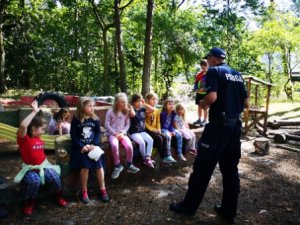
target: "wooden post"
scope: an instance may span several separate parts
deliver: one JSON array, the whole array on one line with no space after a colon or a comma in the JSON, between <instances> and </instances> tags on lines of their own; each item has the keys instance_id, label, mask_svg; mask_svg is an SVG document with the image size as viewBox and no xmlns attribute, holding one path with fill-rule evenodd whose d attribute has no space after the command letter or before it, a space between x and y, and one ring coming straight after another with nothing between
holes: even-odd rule
<instances>
[{"instance_id":1,"label":"wooden post","mask_svg":"<svg viewBox=\"0 0 300 225\"><path fill-rule=\"evenodd\" d=\"M269 153L269 140L266 138L257 138L254 142L255 149L255 153L262 156L264 155L268 155Z\"/></svg>"},{"instance_id":2,"label":"wooden post","mask_svg":"<svg viewBox=\"0 0 300 225\"><path fill-rule=\"evenodd\" d=\"M246 108L245 115L245 133L246 135L249 130L248 121L249 123L249 115L250 117L249 112L249 108L250 107ZM251 77L248 81L247 88L248 88L247 92L249 100L249 103L250 105L250 101L251 97L250 99L251 95L250 97L251 91Z\"/></svg>"}]
</instances>

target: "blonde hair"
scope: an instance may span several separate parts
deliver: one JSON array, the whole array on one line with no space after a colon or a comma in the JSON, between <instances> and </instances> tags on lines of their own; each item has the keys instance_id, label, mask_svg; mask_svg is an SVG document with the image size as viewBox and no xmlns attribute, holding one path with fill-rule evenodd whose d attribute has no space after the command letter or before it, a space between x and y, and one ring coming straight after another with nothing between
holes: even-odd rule
<instances>
[{"instance_id":1,"label":"blonde hair","mask_svg":"<svg viewBox=\"0 0 300 225\"><path fill-rule=\"evenodd\" d=\"M152 98L154 98L152 97L158 98L157 94L153 92L149 92L148 94L147 92L145 99L146 97L147 102L148 101Z\"/></svg>"},{"instance_id":2,"label":"blonde hair","mask_svg":"<svg viewBox=\"0 0 300 225\"><path fill-rule=\"evenodd\" d=\"M171 102L175 103L174 102L174 100L170 98L169 98L165 100L163 106L162 111L168 112L167 111L167 104Z\"/></svg>"},{"instance_id":3,"label":"blonde hair","mask_svg":"<svg viewBox=\"0 0 300 225\"><path fill-rule=\"evenodd\" d=\"M176 112L178 115L178 111L181 109L183 109L184 111L182 116L185 122L185 109L183 105L180 103L176 105Z\"/></svg>"},{"instance_id":4,"label":"blonde hair","mask_svg":"<svg viewBox=\"0 0 300 225\"><path fill-rule=\"evenodd\" d=\"M122 111L122 113L126 115L127 114L129 110L127 106L128 100L127 95L124 93L117 93L115 96L113 107L113 112L116 113L117 113L117 106L118 102L122 101L122 100L126 102L126 106Z\"/></svg>"},{"instance_id":5,"label":"blonde hair","mask_svg":"<svg viewBox=\"0 0 300 225\"><path fill-rule=\"evenodd\" d=\"M85 117L84 109L86 105L92 102L93 104L94 102L95 101L91 98L87 97L83 97L81 98L80 98L77 104L77 110L75 116L76 114L77 119L78 119L82 122L84 121ZM94 112L91 117L92 119L97 120L98 120L98 118L96 114Z\"/></svg>"}]
</instances>

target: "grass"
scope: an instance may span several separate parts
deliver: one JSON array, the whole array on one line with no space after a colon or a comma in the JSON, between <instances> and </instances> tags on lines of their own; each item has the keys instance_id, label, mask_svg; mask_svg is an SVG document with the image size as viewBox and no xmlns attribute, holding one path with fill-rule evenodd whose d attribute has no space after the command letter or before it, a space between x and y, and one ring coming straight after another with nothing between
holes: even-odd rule
<instances>
[{"instance_id":1,"label":"grass","mask_svg":"<svg viewBox=\"0 0 300 225\"><path fill-rule=\"evenodd\" d=\"M20 99L20 97L25 96L34 96L38 95L41 91L42 90L25 89L8 89L6 92L0 95L0 98L7 98Z\"/></svg>"}]
</instances>

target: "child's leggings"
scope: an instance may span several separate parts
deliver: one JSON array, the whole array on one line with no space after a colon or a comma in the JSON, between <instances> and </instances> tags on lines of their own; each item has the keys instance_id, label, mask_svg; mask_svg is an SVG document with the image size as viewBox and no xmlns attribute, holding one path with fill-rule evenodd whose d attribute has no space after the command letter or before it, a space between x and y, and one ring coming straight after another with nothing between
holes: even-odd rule
<instances>
[{"instance_id":1,"label":"child's leggings","mask_svg":"<svg viewBox=\"0 0 300 225\"><path fill-rule=\"evenodd\" d=\"M193 131L188 129L182 129L181 131L180 129L181 135L182 133L183 138L187 140L186 150L195 149L196 139L195 135Z\"/></svg>"},{"instance_id":2,"label":"child's leggings","mask_svg":"<svg viewBox=\"0 0 300 225\"><path fill-rule=\"evenodd\" d=\"M127 163L131 163L132 162L133 154L133 147L131 141L128 137L129 136L124 136L122 140L118 140L116 136L110 135L109 138L109 142L111 147L114 163L115 167L116 166L120 164L119 147L119 143L123 145L126 151L126 157Z\"/></svg>"},{"instance_id":3,"label":"child's leggings","mask_svg":"<svg viewBox=\"0 0 300 225\"><path fill-rule=\"evenodd\" d=\"M175 133L175 137L177 141L177 152L178 154L182 154L182 149L183 139L181 133L177 130L175 130L174 133ZM165 134L167 138L168 148L171 149L171 142L172 136L171 136L169 131L165 129L160 130Z\"/></svg>"},{"instance_id":4,"label":"child's leggings","mask_svg":"<svg viewBox=\"0 0 300 225\"><path fill-rule=\"evenodd\" d=\"M26 186L25 191L25 199L35 199L38 193L39 187L41 183L41 179L38 173L39 172L31 171L27 171L23 179L23 182L24 180ZM45 179L46 183L50 183L56 188L54 189L58 191L62 190L62 184L59 176L55 170L54 169L46 168L44 171Z\"/></svg>"},{"instance_id":5,"label":"child's leggings","mask_svg":"<svg viewBox=\"0 0 300 225\"><path fill-rule=\"evenodd\" d=\"M139 133L134 133L130 135L130 138L137 143L138 143L139 147L139 150L142 157L145 158L149 156L151 157L152 152L153 148L153 140L150 135L145 132L141 132Z\"/></svg>"},{"instance_id":6,"label":"child's leggings","mask_svg":"<svg viewBox=\"0 0 300 225\"><path fill-rule=\"evenodd\" d=\"M167 143L167 138L165 134L161 133L161 134L148 130L145 131L151 136L154 141L154 147L156 147L162 159L170 155L171 155L171 150L168 148Z\"/></svg>"}]
</instances>

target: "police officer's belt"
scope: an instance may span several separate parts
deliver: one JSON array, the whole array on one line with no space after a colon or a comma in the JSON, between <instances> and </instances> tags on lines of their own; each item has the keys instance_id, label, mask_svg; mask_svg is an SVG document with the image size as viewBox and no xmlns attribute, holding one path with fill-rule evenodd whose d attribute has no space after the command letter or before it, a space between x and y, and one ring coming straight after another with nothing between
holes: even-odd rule
<instances>
[{"instance_id":1,"label":"police officer's belt","mask_svg":"<svg viewBox=\"0 0 300 225\"><path fill-rule=\"evenodd\" d=\"M209 122L212 123L213 123L224 126L227 125L233 125L237 123L239 121L240 117L241 116L228 116L230 117L225 116L221 116L221 117L212 118L211 117Z\"/></svg>"}]
</instances>

